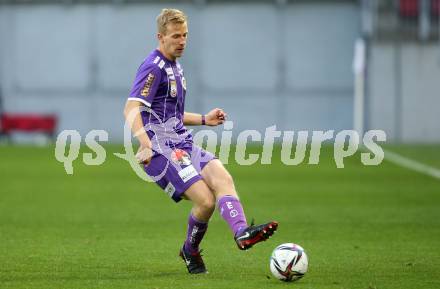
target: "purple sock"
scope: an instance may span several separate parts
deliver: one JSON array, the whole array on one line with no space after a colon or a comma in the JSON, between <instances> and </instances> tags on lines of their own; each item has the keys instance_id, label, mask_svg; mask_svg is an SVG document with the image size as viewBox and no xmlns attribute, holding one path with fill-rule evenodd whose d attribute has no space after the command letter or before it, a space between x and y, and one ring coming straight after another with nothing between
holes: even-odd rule
<instances>
[{"instance_id":1,"label":"purple sock","mask_svg":"<svg viewBox=\"0 0 440 289\"><path fill-rule=\"evenodd\" d=\"M248 227L245 215L241 204L239 200L233 196L228 195L221 197L218 201L218 207L222 218L226 221L233 232L235 236L246 228Z\"/></svg>"},{"instance_id":2,"label":"purple sock","mask_svg":"<svg viewBox=\"0 0 440 289\"><path fill-rule=\"evenodd\" d=\"M194 217L191 212L188 221L188 226L187 237L184 244L185 248L185 250L191 252L191 253L195 253L199 251L199 245L203 238L208 226L208 222L203 222Z\"/></svg>"}]
</instances>

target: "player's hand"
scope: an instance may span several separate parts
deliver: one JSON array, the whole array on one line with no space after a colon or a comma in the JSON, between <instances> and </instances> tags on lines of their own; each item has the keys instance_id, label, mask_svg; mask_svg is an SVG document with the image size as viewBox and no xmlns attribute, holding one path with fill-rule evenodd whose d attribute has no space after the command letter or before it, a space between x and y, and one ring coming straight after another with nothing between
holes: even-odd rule
<instances>
[{"instance_id":1,"label":"player's hand","mask_svg":"<svg viewBox=\"0 0 440 289\"><path fill-rule=\"evenodd\" d=\"M153 153L152 149L150 147L144 146L141 145L138 150L135 156L138 163L143 165L147 165L150 163Z\"/></svg>"},{"instance_id":2,"label":"player's hand","mask_svg":"<svg viewBox=\"0 0 440 289\"><path fill-rule=\"evenodd\" d=\"M219 108L216 108L212 110L205 116L205 121L206 125L211 126L216 126L224 123L227 117L227 115L223 110Z\"/></svg>"}]
</instances>

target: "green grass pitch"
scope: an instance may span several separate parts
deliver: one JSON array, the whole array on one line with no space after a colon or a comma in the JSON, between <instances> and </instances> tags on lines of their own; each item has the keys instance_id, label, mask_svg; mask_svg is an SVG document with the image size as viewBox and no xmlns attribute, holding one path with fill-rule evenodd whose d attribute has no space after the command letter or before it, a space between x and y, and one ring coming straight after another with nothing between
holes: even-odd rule
<instances>
[{"instance_id":1,"label":"green grass pitch","mask_svg":"<svg viewBox=\"0 0 440 289\"><path fill-rule=\"evenodd\" d=\"M74 162L74 175L66 175L63 166L55 160L53 147L41 148L0 146L0 288L125 288L158 288L162 289L195 288L282 288L389 289L440 288L440 180L405 169L385 161L378 167L363 166L358 155L345 159L345 169L337 169L333 160L331 147L324 147L319 165L284 166L276 157L272 165L239 166L233 163L227 166L234 178L248 218L254 217L258 223L273 219L280 221L279 230L271 239L245 252L237 249L227 226L215 211L202 246L209 274L201 276L190 276L177 254L185 236L187 218L190 207L189 202L174 203L155 185L141 182L126 162L113 156L111 152L123 152L120 146L107 146L107 161L101 166L85 166L80 158ZM303 279L294 283L284 283L272 278L268 267L270 254L274 247L285 242L294 242L303 246L309 257L309 271ZM440 168L440 146L390 147L390 149Z\"/></svg>"}]
</instances>

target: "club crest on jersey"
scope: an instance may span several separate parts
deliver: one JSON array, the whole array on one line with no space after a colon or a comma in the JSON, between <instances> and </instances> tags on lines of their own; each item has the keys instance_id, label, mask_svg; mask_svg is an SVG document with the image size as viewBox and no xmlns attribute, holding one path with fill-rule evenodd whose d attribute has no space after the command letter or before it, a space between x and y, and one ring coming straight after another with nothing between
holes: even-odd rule
<instances>
[{"instance_id":1,"label":"club crest on jersey","mask_svg":"<svg viewBox=\"0 0 440 289\"><path fill-rule=\"evenodd\" d=\"M170 83L170 93L171 97L176 97L177 95L177 84L175 80L171 80Z\"/></svg>"},{"instance_id":2,"label":"club crest on jersey","mask_svg":"<svg viewBox=\"0 0 440 289\"><path fill-rule=\"evenodd\" d=\"M145 84L142 90L141 91L141 96L145 96L144 97L148 95L155 78L155 75L151 73L149 73L146 78Z\"/></svg>"},{"instance_id":3,"label":"club crest on jersey","mask_svg":"<svg viewBox=\"0 0 440 289\"><path fill-rule=\"evenodd\" d=\"M171 154L171 158L174 163L181 165L187 166L191 164L191 162L189 154L185 151L181 149L175 149Z\"/></svg>"}]
</instances>

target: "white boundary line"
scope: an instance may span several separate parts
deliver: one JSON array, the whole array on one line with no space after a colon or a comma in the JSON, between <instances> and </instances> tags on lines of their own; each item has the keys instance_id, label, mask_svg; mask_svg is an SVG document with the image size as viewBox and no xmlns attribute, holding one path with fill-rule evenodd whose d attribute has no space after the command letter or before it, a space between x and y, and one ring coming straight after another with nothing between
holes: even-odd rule
<instances>
[{"instance_id":1,"label":"white boundary line","mask_svg":"<svg viewBox=\"0 0 440 289\"><path fill-rule=\"evenodd\" d=\"M440 179L440 169L435 168L421 163L398 154L387 150L384 150L385 160L387 160L390 162L405 168L424 174L428 175L435 178Z\"/></svg>"}]
</instances>

